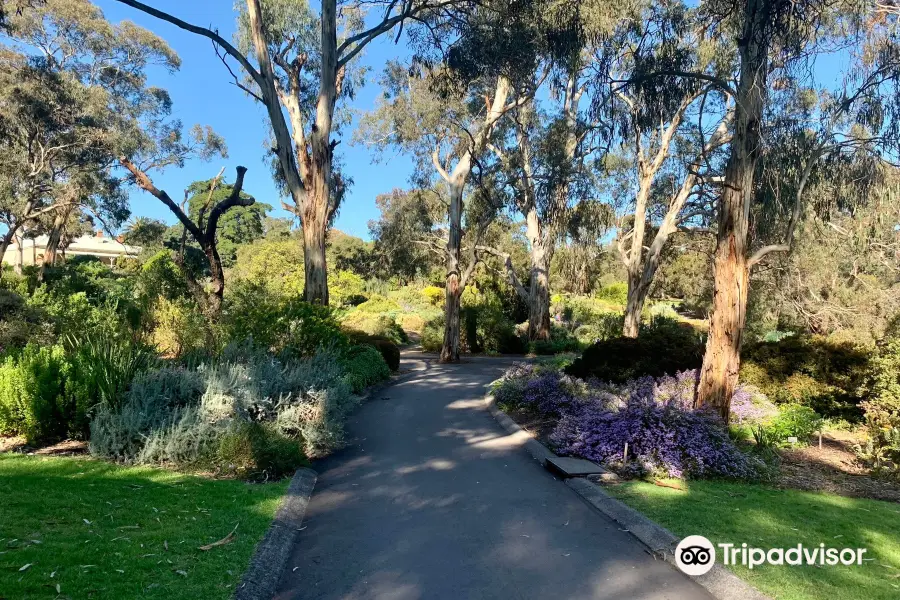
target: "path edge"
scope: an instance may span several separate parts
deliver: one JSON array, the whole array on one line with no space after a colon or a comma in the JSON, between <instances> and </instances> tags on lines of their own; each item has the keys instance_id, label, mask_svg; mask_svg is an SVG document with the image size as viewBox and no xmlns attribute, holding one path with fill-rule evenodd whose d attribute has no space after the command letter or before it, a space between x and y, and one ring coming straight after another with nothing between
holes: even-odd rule
<instances>
[{"instance_id":1,"label":"path edge","mask_svg":"<svg viewBox=\"0 0 900 600\"><path fill-rule=\"evenodd\" d=\"M310 468L301 468L295 472L281 505L263 538L257 546L251 559L250 564L234 594L235 600L270 600L277 592L281 577L285 570L300 532L309 501L317 480L317 473Z\"/></svg>"},{"instance_id":2,"label":"path edge","mask_svg":"<svg viewBox=\"0 0 900 600\"><path fill-rule=\"evenodd\" d=\"M574 477L564 480L565 484L582 498L587 504L621 525L623 530L646 546L652 555L668 563L680 573L676 563L674 551L680 540L672 533L642 513L628 506L607 493L601 486L585 478ZM707 574L696 577L689 577L719 600L773 600L717 562ZM558 456L497 407L493 394L489 393L485 396L485 406L508 434L524 438L524 448L544 467L548 458Z\"/></svg>"}]
</instances>

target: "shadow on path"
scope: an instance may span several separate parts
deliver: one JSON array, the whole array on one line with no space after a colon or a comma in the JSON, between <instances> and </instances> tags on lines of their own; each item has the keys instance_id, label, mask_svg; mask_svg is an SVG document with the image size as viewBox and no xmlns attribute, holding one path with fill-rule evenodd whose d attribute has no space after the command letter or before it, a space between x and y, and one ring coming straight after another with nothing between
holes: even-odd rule
<instances>
[{"instance_id":1,"label":"shadow on path","mask_svg":"<svg viewBox=\"0 0 900 600\"><path fill-rule=\"evenodd\" d=\"M506 434L486 411L483 399L487 387L512 361L504 359L473 357L458 365L438 365L431 355L406 351L401 369L415 369L402 381L387 388L360 409L347 426L352 442L346 449L314 465L320 476L307 513L307 519L276 598L430 598L709 598L704 590L663 562L657 560L617 525L584 504L580 498L531 459L514 438Z\"/></svg>"}]
</instances>

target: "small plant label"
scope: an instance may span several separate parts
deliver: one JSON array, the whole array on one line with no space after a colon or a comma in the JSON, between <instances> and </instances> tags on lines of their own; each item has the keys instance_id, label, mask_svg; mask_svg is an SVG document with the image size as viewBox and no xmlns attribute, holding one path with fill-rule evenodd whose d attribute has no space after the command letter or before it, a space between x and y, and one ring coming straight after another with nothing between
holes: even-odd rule
<instances>
[{"instance_id":1,"label":"small plant label","mask_svg":"<svg viewBox=\"0 0 900 600\"><path fill-rule=\"evenodd\" d=\"M792 444L794 444L798 443L798 438L794 436L791 436L787 438L787 441Z\"/></svg>"}]
</instances>

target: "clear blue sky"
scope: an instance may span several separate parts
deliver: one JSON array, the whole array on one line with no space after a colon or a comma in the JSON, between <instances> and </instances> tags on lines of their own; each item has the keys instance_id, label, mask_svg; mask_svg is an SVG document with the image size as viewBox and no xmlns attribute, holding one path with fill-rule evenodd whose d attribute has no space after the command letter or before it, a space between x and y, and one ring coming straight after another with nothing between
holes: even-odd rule
<instances>
[{"instance_id":1,"label":"clear blue sky","mask_svg":"<svg viewBox=\"0 0 900 600\"><path fill-rule=\"evenodd\" d=\"M181 71L171 75L162 69L151 69L149 84L169 89L174 105L174 115L188 127L196 123L210 126L226 140L230 157L209 162L195 161L187 163L183 169L172 168L154 176L154 183L174 197L181 196L184 188L192 181L211 178L224 166L229 177L233 182L235 166L242 165L249 169L245 181L245 189L261 201L276 207L274 216L290 216L279 208L280 202L271 177L263 144L268 137L269 121L263 109L233 85L230 75L215 54L209 41L112 0L94 0L110 21L130 20L154 32L168 42L182 60ZM403 156L393 156L381 164L372 164L371 151L364 147L351 145L352 129L346 129L336 152L343 158L347 173L355 182L342 206L335 227L368 240L367 222L379 216L374 197L397 187L406 187L412 168L411 160ZM236 26L232 0L147 0L148 4L196 25L216 28L223 37L230 40ZM362 62L372 67L369 83L358 91L351 107L363 111L371 109L380 91L376 81L387 59L408 54L402 38L397 45L392 44L395 37L388 35L369 45ZM174 223L174 217L159 201L143 191L131 190L131 210L134 215L144 215Z\"/></svg>"}]
</instances>

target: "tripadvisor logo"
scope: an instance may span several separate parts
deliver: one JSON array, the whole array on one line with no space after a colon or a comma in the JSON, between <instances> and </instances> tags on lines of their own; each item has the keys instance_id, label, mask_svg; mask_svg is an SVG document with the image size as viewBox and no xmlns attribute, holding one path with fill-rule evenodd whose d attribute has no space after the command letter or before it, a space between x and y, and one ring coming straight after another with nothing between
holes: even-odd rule
<instances>
[{"instance_id":1,"label":"tripadvisor logo","mask_svg":"<svg viewBox=\"0 0 900 600\"><path fill-rule=\"evenodd\" d=\"M676 548L675 555L676 563L680 570L689 575L696 576L706 574L713 566L715 562L715 549L712 543L705 536L693 535L685 538L680 542Z\"/></svg>"},{"instance_id":2,"label":"tripadvisor logo","mask_svg":"<svg viewBox=\"0 0 900 600\"><path fill-rule=\"evenodd\" d=\"M814 565L818 567L844 565L862 565L867 548L840 548L826 547L824 543L812 547L799 544L790 548L772 548L767 550L749 546L745 543L738 545L730 543L721 543L717 545L721 552L721 558L724 565L741 565L751 569L763 565L785 566ZM685 537L676 547L675 556L676 564L681 571L692 576L704 575L711 570L716 560L716 548L707 538L697 535Z\"/></svg>"}]
</instances>

